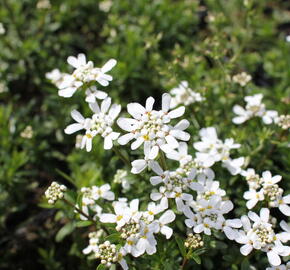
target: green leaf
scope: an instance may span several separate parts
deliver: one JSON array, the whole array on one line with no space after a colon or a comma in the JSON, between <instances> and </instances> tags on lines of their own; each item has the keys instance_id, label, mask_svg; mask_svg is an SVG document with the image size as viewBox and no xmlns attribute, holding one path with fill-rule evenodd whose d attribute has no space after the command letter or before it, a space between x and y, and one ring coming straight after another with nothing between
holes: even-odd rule
<instances>
[{"instance_id":1,"label":"green leaf","mask_svg":"<svg viewBox=\"0 0 290 270\"><path fill-rule=\"evenodd\" d=\"M61 228L56 235L55 239L57 243L61 241L74 230L75 227L73 223L71 222L68 223Z\"/></svg>"},{"instance_id":2,"label":"green leaf","mask_svg":"<svg viewBox=\"0 0 290 270\"><path fill-rule=\"evenodd\" d=\"M83 221L77 221L76 223L76 227L85 227L89 226L93 224L93 222L89 220L85 220Z\"/></svg>"},{"instance_id":3,"label":"green leaf","mask_svg":"<svg viewBox=\"0 0 290 270\"><path fill-rule=\"evenodd\" d=\"M246 270L250 269L250 265L248 259L246 258L242 261L241 266L241 270Z\"/></svg>"},{"instance_id":4,"label":"green leaf","mask_svg":"<svg viewBox=\"0 0 290 270\"><path fill-rule=\"evenodd\" d=\"M179 248L180 251L183 257L186 257L186 252L184 244L184 242L179 236L175 236L175 239Z\"/></svg>"},{"instance_id":5,"label":"green leaf","mask_svg":"<svg viewBox=\"0 0 290 270\"><path fill-rule=\"evenodd\" d=\"M198 264L201 264L201 260L200 256L196 255L198 254L193 253L191 256L194 261Z\"/></svg>"},{"instance_id":6,"label":"green leaf","mask_svg":"<svg viewBox=\"0 0 290 270\"><path fill-rule=\"evenodd\" d=\"M106 237L105 238L106 241L114 242L115 241L119 241L120 239L120 234L118 233L114 233Z\"/></svg>"},{"instance_id":7,"label":"green leaf","mask_svg":"<svg viewBox=\"0 0 290 270\"><path fill-rule=\"evenodd\" d=\"M101 264L99 264L96 270L102 270L106 269L105 265Z\"/></svg>"}]
</instances>

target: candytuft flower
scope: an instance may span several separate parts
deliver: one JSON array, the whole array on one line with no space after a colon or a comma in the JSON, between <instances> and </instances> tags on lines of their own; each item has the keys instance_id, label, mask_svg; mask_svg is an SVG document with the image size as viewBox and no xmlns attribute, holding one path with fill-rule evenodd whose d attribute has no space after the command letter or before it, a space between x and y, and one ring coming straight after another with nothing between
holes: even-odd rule
<instances>
[{"instance_id":1,"label":"candytuft flower","mask_svg":"<svg viewBox=\"0 0 290 270\"><path fill-rule=\"evenodd\" d=\"M131 145L131 149L135 150L143 144L147 144L150 149L149 154L150 159L155 159L161 149L164 153L168 153L179 146L178 140L188 141L190 137L188 133L183 131L189 126L189 122L186 120L181 120L177 125L173 126L169 125L170 121L183 115L185 110L183 106L169 112L170 108L171 98L169 94L163 94L162 99L162 109L158 111L152 109L155 101L152 97L147 98L145 107L138 103L131 103L127 105L128 113L134 118L119 118L117 122L120 127L128 133L120 137L118 141L122 146L133 140L135 141Z\"/></svg>"}]
</instances>

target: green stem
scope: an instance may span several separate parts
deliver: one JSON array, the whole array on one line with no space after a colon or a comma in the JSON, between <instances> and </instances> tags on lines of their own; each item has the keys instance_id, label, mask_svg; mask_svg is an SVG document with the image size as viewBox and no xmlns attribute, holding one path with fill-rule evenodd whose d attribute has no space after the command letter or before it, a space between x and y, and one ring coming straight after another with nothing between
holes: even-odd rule
<instances>
[{"instance_id":1,"label":"green stem","mask_svg":"<svg viewBox=\"0 0 290 270\"><path fill-rule=\"evenodd\" d=\"M128 168L131 168L131 164L130 160L127 159L116 146L113 146L112 150L113 148L113 150L116 154L124 163Z\"/></svg>"},{"instance_id":2,"label":"green stem","mask_svg":"<svg viewBox=\"0 0 290 270\"><path fill-rule=\"evenodd\" d=\"M160 160L162 169L165 171L167 170L166 162L164 153L162 152L164 151L160 151Z\"/></svg>"}]
</instances>

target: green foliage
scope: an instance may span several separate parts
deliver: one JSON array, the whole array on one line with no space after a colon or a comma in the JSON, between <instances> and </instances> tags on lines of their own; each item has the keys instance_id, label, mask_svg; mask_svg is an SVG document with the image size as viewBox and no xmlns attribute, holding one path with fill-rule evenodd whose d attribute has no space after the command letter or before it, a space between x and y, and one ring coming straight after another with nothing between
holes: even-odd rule
<instances>
[{"instance_id":1,"label":"green foliage","mask_svg":"<svg viewBox=\"0 0 290 270\"><path fill-rule=\"evenodd\" d=\"M104 151L102 140L95 139L92 153L74 149L74 137L63 134L63 130L71 121L69 114L72 109L80 109L86 116L88 112L80 92L68 100L58 96L56 88L45 77L46 73L58 67L62 72L70 72L66 60L67 56L83 52L99 67L109 58L117 58L118 64L112 72L114 80L108 89L109 95L124 108L128 102L144 102L145 98L151 95L160 103L160 94L174 88L183 80L187 80L191 88L202 94L207 101L188 106L185 117L192 123L188 131L192 137L191 144L198 139L198 129L215 125L221 138L232 137L243 146L236 152L236 156L245 156L249 167L256 168L257 172L268 170L283 177L281 185L287 194L290 187L290 170L289 131L283 133L278 126L266 126L258 119L254 119L241 126L232 124L232 108L234 104L244 105L243 96L263 92L267 108L276 110L281 114L289 114L290 94L290 43L285 41L285 36L290 33L289 1L248 0L244 1L208 0L204 1L142 0L103 1L95 0L50 0L50 8L36 8L41 0L0 0L0 20L6 31L0 37L0 243L0 269L102 269L96 260L87 260L82 253L88 242L88 232L98 229L100 225L87 221L70 222L80 215L60 202L54 211L43 199L43 193L51 181L56 180L63 183L72 189L68 199L71 203L80 203L76 191L82 187L112 183L116 169L128 169L113 151ZM246 260L231 242L218 235L215 240L205 238L205 248L191 253L189 257L184 245L186 226L178 220L174 229L176 241L158 241L158 254L128 259L131 269L178 269L185 257L188 261L184 269L249 269L253 265L258 269L264 269L268 262L258 254ZM215 169L218 179L235 205L233 216L245 214L245 202L242 196L247 187L241 176L232 176L218 165ZM152 187L148 184L149 174L138 177L129 175L133 192L124 193L119 184L112 184L114 191L119 197L126 196L129 200L138 197L142 203L147 200ZM231 81L232 76L244 70L254 78L245 88ZM34 130L31 138L26 138L21 135L28 125ZM113 242L118 239L118 234L111 234L107 237ZM103 204L105 211L111 206ZM130 153L131 162L134 155Z\"/></svg>"}]
</instances>

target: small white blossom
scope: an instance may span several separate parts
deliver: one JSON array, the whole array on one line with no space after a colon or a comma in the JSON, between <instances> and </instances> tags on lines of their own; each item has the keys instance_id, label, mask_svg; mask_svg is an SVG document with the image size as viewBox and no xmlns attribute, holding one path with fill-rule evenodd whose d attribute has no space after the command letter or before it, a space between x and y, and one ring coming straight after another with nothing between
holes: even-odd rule
<instances>
[{"instance_id":1,"label":"small white blossom","mask_svg":"<svg viewBox=\"0 0 290 270\"><path fill-rule=\"evenodd\" d=\"M277 111L270 110L266 110L265 105L262 101L263 95L261 94L256 94L252 96L247 96L243 99L246 101L246 107L244 108L239 105L235 105L233 108L233 111L237 116L232 119L233 123L237 124L241 124L253 117L258 117L262 118L263 122L268 125L275 122L278 115Z\"/></svg>"},{"instance_id":2,"label":"small white blossom","mask_svg":"<svg viewBox=\"0 0 290 270\"><path fill-rule=\"evenodd\" d=\"M67 76L59 86L59 95L67 98L72 96L77 90L79 88L85 84L93 81L97 81L100 85L104 86L108 86L110 81L113 79L111 75L105 74L109 71L115 66L117 62L115 59L111 59L105 63L105 64L102 68L98 68L94 67L92 60L87 62L85 54L78 54L77 58L73 56L68 57L67 62L75 68L73 74L68 77Z\"/></svg>"},{"instance_id":3,"label":"small white blossom","mask_svg":"<svg viewBox=\"0 0 290 270\"><path fill-rule=\"evenodd\" d=\"M242 73L234 75L232 79L233 79L234 82L239 84L243 87L247 85L250 82L252 78L253 77L245 72L242 72Z\"/></svg>"},{"instance_id":4,"label":"small white blossom","mask_svg":"<svg viewBox=\"0 0 290 270\"><path fill-rule=\"evenodd\" d=\"M99 133L104 139L104 149L111 149L113 146L113 141L119 137L119 133L113 131L112 126L114 122L121 110L121 106L116 104L111 105L111 98L108 97L101 102L101 109L97 103L90 103L90 108L94 113L91 118L84 118L78 111L74 110L71 113L72 118L77 122L68 126L65 130L65 134L71 134L75 132L80 130L85 129L85 134L82 139L81 148L82 150L85 146L87 151L91 151L92 147L92 141L95 136Z\"/></svg>"},{"instance_id":5,"label":"small white blossom","mask_svg":"<svg viewBox=\"0 0 290 270\"><path fill-rule=\"evenodd\" d=\"M196 102L200 102L204 100L204 96L203 98L200 93L193 91L190 87L189 89L188 82L186 81L181 81L177 88L173 88L170 92L171 95L173 96L170 107L173 108L174 108L179 105L183 105L187 106L191 104Z\"/></svg>"}]
</instances>

